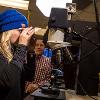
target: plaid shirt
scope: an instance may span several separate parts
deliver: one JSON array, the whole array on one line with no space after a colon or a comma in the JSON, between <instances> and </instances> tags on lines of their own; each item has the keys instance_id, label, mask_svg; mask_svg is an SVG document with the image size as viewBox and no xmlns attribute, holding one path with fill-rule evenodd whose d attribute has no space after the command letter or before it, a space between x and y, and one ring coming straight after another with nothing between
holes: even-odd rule
<instances>
[{"instance_id":1,"label":"plaid shirt","mask_svg":"<svg viewBox=\"0 0 100 100\"><path fill-rule=\"evenodd\" d=\"M42 86L47 82L50 80L51 72L52 68L51 63L51 59L42 55L43 56L36 57L36 67L34 81L31 83L38 84L40 86Z\"/></svg>"}]
</instances>

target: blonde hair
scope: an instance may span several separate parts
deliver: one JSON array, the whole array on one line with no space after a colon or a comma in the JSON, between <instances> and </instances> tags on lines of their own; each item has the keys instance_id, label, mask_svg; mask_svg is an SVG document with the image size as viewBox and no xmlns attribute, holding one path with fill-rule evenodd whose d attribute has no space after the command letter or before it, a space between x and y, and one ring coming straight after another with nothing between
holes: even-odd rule
<instances>
[{"instance_id":1,"label":"blonde hair","mask_svg":"<svg viewBox=\"0 0 100 100\"><path fill-rule=\"evenodd\" d=\"M12 59L13 57L13 55L11 51L11 46L10 39L12 32L12 30L8 31L5 32L1 33L0 34L1 36L0 37L1 38L0 41L0 52L4 55L5 59L6 57L9 63Z\"/></svg>"}]
</instances>

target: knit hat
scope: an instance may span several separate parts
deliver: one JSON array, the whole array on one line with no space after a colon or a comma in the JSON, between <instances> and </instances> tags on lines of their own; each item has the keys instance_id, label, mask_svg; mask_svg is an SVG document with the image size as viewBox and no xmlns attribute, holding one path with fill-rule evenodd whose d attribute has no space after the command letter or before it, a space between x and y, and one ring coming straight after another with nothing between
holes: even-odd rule
<instances>
[{"instance_id":1,"label":"knit hat","mask_svg":"<svg viewBox=\"0 0 100 100\"><path fill-rule=\"evenodd\" d=\"M10 10L7 10L0 14L0 33L3 32L14 29L22 28L22 25L20 24L25 24L27 28L28 26L28 22L26 17L22 14L16 10L12 9L8 9Z\"/></svg>"}]
</instances>

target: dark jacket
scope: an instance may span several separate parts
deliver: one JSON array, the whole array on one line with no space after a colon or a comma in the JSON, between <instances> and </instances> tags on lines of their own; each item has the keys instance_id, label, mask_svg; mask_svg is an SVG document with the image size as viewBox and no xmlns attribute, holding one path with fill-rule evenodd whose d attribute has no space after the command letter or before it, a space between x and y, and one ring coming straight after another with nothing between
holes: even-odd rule
<instances>
[{"instance_id":1,"label":"dark jacket","mask_svg":"<svg viewBox=\"0 0 100 100\"><path fill-rule=\"evenodd\" d=\"M25 80L33 81L34 80L35 68L36 70L35 62L36 56L34 52L28 52L27 55L27 65L24 69L24 75L27 75L25 77L26 79Z\"/></svg>"},{"instance_id":2,"label":"dark jacket","mask_svg":"<svg viewBox=\"0 0 100 100\"><path fill-rule=\"evenodd\" d=\"M30 94L24 92L25 90L25 81L30 81L30 82L34 80L35 68L35 54L32 52L27 52L27 63L24 64L24 67L22 71L22 73L21 77L22 75L21 80L21 86L22 96L25 97Z\"/></svg>"},{"instance_id":3,"label":"dark jacket","mask_svg":"<svg viewBox=\"0 0 100 100\"><path fill-rule=\"evenodd\" d=\"M0 55L0 100L21 100L21 83L20 85L21 81L21 73L23 69L23 64L25 60L24 57L25 59L26 53L26 46L22 45L19 45L16 49L15 54L14 52L14 56L11 62L9 63L8 63L6 58L1 54Z\"/></svg>"}]
</instances>

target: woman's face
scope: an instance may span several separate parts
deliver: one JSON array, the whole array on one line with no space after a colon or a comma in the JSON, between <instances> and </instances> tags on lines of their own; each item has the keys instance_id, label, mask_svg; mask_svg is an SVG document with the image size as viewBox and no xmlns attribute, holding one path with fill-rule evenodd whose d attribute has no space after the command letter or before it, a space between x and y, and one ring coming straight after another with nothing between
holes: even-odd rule
<instances>
[{"instance_id":1,"label":"woman's face","mask_svg":"<svg viewBox=\"0 0 100 100\"><path fill-rule=\"evenodd\" d=\"M17 43L20 35L23 29L25 29L25 24L21 24L22 28L18 29L16 29L12 30L12 33L10 39L11 43L13 44Z\"/></svg>"},{"instance_id":2,"label":"woman's face","mask_svg":"<svg viewBox=\"0 0 100 100\"><path fill-rule=\"evenodd\" d=\"M43 40L36 40L35 49L34 50L36 55L41 55L43 53L45 46L43 42Z\"/></svg>"},{"instance_id":3,"label":"woman's face","mask_svg":"<svg viewBox=\"0 0 100 100\"><path fill-rule=\"evenodd\" d=\"M11 43L13 44L17 42L20 35L20 32L17 30L13 30L10 38Z\"/></svg>"}]
</instances>

